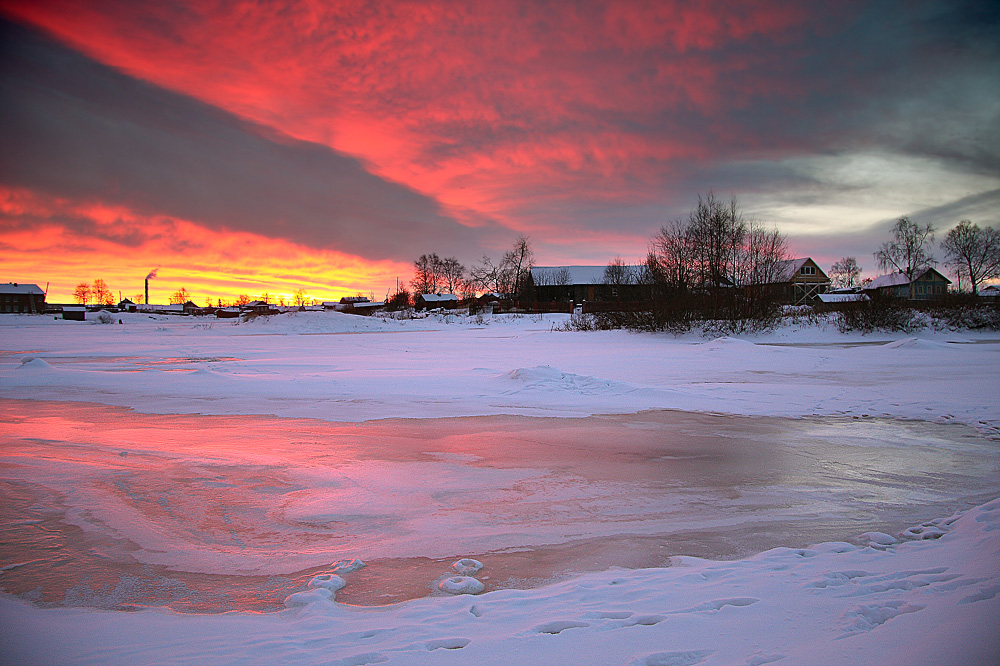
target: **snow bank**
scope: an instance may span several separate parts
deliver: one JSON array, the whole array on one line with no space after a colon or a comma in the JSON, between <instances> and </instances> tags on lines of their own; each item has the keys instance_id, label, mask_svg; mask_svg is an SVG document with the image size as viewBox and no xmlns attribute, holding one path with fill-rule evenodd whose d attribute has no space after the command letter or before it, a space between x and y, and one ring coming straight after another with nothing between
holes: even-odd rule
<instances>
[{"instance_id":1,"label":"snow bank","mask_svg":"<svg viewBox=\"0 0 1000 666\"><path fill-rule=\"evenodd\" d=\"M991 665L1000 660L996 631L1000 616L1000 503L996 501L936 522L942 533L937 539L910 539L903 533L895 544L874 548L836 542L800 549L778 548L741 561L716 562L680 557L671 568L591 574L544 588L422 599L379 609L359 609L333 603L331 590L316 587L291 596L287 611L268 615L233 613L214 616L188 616L159 611L119 613L73 609L42 610L7 596L0 597L0 637L7 661L24 665L59 663L87 664L198 663L209 657L214 664L429 664L508 665L514 660L542 664L715 665L783 663L838 666L847 663L911 666L918 664Z\"/></svg>"},{"instance_id":2,"label":"snow bank","mask_svg":"<svg viewBox=\"0 0 1000 666\"><path fill-rule=\"evenodd\" d=\"M1000 393L1000 334L985 332L921 332L921 336L841 334L831 327L790 324L772 333L707 341L699 337L610 331L580 333L554 330L566 315L476 318L437 316L402 321L319 311L258 318L248 322L129 314L121 326L95 326L40 317L1 318L0 383L19 398L94 401L157 413L262 414L341 421L486 415L581 416L667 409L764 416L845 415L955 421L999 433L996 409L981 397Z\"/></svg>"}]
</instances>

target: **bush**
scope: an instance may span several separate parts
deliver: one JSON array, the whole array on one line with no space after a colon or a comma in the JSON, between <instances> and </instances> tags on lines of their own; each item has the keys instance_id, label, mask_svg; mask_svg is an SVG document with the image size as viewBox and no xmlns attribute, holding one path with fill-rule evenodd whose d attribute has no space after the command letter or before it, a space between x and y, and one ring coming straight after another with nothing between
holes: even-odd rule
<instances>
[{"instance_id":1,"label":"bush","mask_svg":"<svg viewBox=\"0 0 1000 666\"><path fill-rule=\"evenodd\" d=\"M911 332L923 327L923 321L904 299L872 292L866 301L847 303L837 314L837 325L840 332L858 331L864 333L879 331Z\"/></svg>"},{"instance_id":2,"label":"bush","mask_svg":"<svg viewBox=\"0 0 1000 666\"><path fill-rule=\"evenodd\" d=\"M943 298L926 306L925 311L933 318L935 328L953 330L1000 330L1000 302L994 298L985 298L969 294L948 294Z\"/></svg>"},{"instance_id":3,"label":"bush","mask_svg":"<svg viewBox=\"0 0 1000 666\"><path fill-rule=\"evenodd\" d=\"M385 309L389 312L393 312L406 310L411 307L411 294L405 289L400 289L388 301Z\"/></svg>"},{"instance_id":4,"label":"bush","mask_svg":"<svg viewBox=\"0 0 1000 666\"><path fill-rule=\"evenodd\" d=\"M600 328L595 320L595 316L591 314L573 313L568 320L558 325L553 325L552 331L584 331L607 330Z\"/></svg>"}]
</instances>

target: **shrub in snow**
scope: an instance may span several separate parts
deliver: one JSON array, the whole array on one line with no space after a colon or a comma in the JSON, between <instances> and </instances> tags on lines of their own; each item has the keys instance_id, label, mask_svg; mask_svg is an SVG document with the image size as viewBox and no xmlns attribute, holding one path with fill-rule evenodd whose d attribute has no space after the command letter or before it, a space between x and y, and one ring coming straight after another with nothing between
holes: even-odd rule
<instances>
[{"instance_id":1,"label":"shrub in snow","mask_svg":"<svg viewBox=\"0 0 1000 666\"><path fill-rule=\"evenodd\" d=\"M933 326L939 330L1000 330L1000 299L994 298L985 298L968 294L950 294L945 297L926 305L925 312L933 318Z\"/></svg>"},{"instance_id":2,"label":"shrub in snow","mask_svg":"<svg viewBox=\"0 0 1000 666\"><path fill-rule=\"evenodd\" d=\"M864 333L880 331L913 332L926 326L926 318L909 306L905 300L876 293L871 294L869 300L843 304L843 308L837 312L837 327L842 332L858 331Z\"/></svg>"},{"instance_id":3,"label":"shrub in snow","mask_svg":"<svg viewBox=\"0 0 1000 666\"><path fill-rule=\"evenodd\" d=\"M114 321L114 317L110 313L102 311L98 316L97 321L102 324L112 324Z\"/></svg>"}]
</instances>

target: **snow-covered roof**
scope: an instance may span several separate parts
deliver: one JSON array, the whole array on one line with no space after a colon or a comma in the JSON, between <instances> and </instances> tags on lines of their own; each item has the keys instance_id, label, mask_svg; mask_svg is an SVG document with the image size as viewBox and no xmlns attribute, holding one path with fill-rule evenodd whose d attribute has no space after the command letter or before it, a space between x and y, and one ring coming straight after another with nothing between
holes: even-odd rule
<instances>
[{"instance_id":1,"label":"snow-covered roof","mask_svg":"<svg viewBox=\"0 0 1000 666\"><path fill-rule=\"evenodd\" d=\"M868 300L868 296L863 294L850 292L852 293L832 293L818 294L817 297L822 303L831 303L854 302Z\"/></svg>"},{"instance_id":2,"label":"snow-covered roof","mask_svg":"<svg viewBox=\"0 0 1000 666\"><path fill-rule=\"evenodd\" d=\"M353 307L355 310L362 309L371 308L375 308L380 307L385 305L385 301L378 302L374 302L366 300L362 302L357 302L353 303Z\"/></svg>"},{"instance_id":3,"label":"snow-covered roof","mask_svg":"<svg viewBox=\"0 0 1000 666\"><path fill-rule=\"evenodd\" d=\"M0 293L9 294L27 294L44 295L44 292L36 284L14 283L6 283L4 284L0 284Z\"/></svg>"},{"instance_id":4,"label":"snow-covered roof","mask_svg":"<svg viewBox=\"0 0 1000 666\"><path fill-rule=\"evenodd\" d=\"M458 296L454 294L422 294L421 297L425 302L443 302L456 301L458 300Z\"/></svg>"},{"instance_id":5,"label":"snow-covered roof","mask_svg":"<svg viewBox=\"0 0 1000 666\"><path fill-rule=\"evenodd\" d=\"M889 287L909 285L909 281L904 273L899 272L881 276L872 280L866 288L869 290ZM920 280L926 278L928 273L933 273L950 285L951 281L933 268L928 268L915 277L915 280Z\"/></svg>"},{"instance_id":6,"label":"snow-covered roof","mask_svg":"<svg viewBox=\"0 0 1000 666\"><path fill-rule=\"evenodd\" d=\"M908 285L910 281L904 273L899 273L895 273L884 275L874 278L867 286L868 289L875 289L898 286Z\"/></svg>"},{"instance_id":7,"label":"snow-covered roof","mask_svg":"<svg viewBox=\"0 0 1000 666\"><path fill-rule=\"evenodd\" d=\"M533 267L530 271L535 284L540 286L561 284L566 285L583 285L602 284L606 282L605 277L606 265L598 266L545 266ZM627 265L626 268L637 274L644 270L644 266Z\"/></svg>"},{"instance_id":8,"label":"snow-covered roof","mask_svg":"<svg viewBox=\"0 0 1000 666\"><path fill-rule=\"evenodd\" d=\"M803 258L792 259L779 262L776 272L776 282L786 282L791 281L794 277L810 259L808 256Z\"/></svg>"}]
</instances>

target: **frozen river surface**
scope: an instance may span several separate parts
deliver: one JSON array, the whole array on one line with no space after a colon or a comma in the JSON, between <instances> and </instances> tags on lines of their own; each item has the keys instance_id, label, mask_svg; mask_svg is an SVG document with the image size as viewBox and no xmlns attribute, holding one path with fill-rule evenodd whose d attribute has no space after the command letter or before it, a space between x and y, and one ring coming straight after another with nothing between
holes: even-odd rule
<instances>
[{"instance_id":1,"label":"frozen river surface","mask_svg":"<svg viewBox=\"0 0 1000 666\"><path fill-rule=\"evenodd\" d=\"M1000 463L996 443L965 426L885 419L739 417L671 411L579 418L495 416L436 419L396 419L351 423L255 416L151 415L90 403L0 400L0 501L2 505L2 589L39 603L110 608L162 605L185 611L269 610L335 561L360 557L369 566L349 574L337 602L375 606L431 594L455 557L475 557L486 565L480 578L488 588L532 587L584 571L667 566L671 556L739 558L777 546L799 547L823 541L847 540L872 530L894 533L916 522L980 504L1000 492Z\"/></svg>"}]
</instances>

